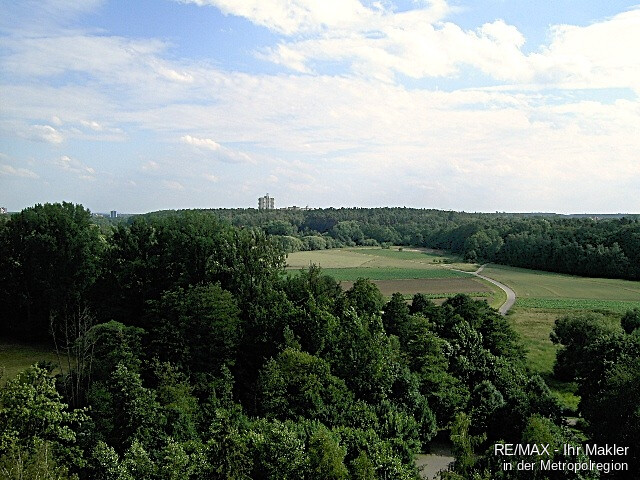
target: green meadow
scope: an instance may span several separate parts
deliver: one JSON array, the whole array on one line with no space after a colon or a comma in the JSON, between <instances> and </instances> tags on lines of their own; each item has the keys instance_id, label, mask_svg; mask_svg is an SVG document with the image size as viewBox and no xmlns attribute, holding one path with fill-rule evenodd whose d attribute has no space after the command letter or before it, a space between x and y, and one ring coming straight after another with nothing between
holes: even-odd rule
<instances>
[{"instance_id":1,"label":"green meadow","mask_svg":"<svg viewBox=\"0 0 640 480\"><path fill-rule=\"evenodd\" d=\"M312 264L318 265L324 269L337 268L352 268L356 267L377 268L428 269L449 269L453 266L457 267L460 262L460 257L428 249L410 249L399 247L385 249L378 247L357 247L348 248L308 251L290 253L287 258L288 268L305 268ZM463 264L467 269L477 269L477 265Z\"/></svg>"},{"instance_id":2,"label":"green meadow","mask_svg":"<svg viewBox=\"0 0 640 480\"><path fill-rule=\"evenodd\" d=\"M466 293L476 298L484 298L491 306L498 307L506 300L506 296L502 291L491 284L467 273L477 270L478 265L460 263L460 257L435 250L427 249L395 247L385 249L378 247L357 247L351 248L298 252L289 254L287 259L288 271L294 273L313 264L321 267L323 272L342 282L344 288L349 288L352 282L360 278L368 278L375 282L386 297L398 291L409 298L416 293L424 293L434 300L441 300L459 293Z\"/></svg>"},{"instance_id":3,"label":"green meadow","mask_svg":"<svg viewBox=\"0 0 640 480\"><path fill-rule=\"evenodd\" d=\"M20 372L35 363L42 361L58 364L58 360L53 348L51 346L43 344L26 344L9 340L0 340L0 385L3 385L8 380L13 378Z\"/></svg>"},{"instance_id":4,"label":"green meadow","mask_svg":"<svg viewBox=\"0 0 640 480\"><path fill-rule=\"evenodd\" d=\"M515 291L519 302L532 299L556 299L573 300L577 299L631 302L640 302L640 282L616 279L610 279L581 277L491 264L484 268L482 274L506 284Z\"/></svg>"},{"instance_id":5,"label":"green meadow","mask_svg":"<svg viewBox=\"0 0 640 480\"><path fill-rule=\"evenodd\" d=\"M640 308L640 282L636 282L624 280L580 277L497 265L489 265L482 271L483 275L499 281L511 287L516 293L516 303L509 316L528 349L530 365L533 369L542 373L551 372L557 347L551 343L549 337L556 319L571 312L594 311L601 313L615 321L619 321L620 316L632 308Z\"/></svg>"}]
</instances>

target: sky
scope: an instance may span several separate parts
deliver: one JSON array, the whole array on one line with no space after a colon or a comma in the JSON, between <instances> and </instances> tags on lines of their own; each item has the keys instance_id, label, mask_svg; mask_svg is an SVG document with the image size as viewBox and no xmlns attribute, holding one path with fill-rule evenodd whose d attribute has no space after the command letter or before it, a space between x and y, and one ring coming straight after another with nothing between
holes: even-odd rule
<instances>
[{"instance_id":1,"label":"sky","mask_svg":"<svg viewBox=\"0 0 640 480\"><path fill-rule=\"evenodd\" d=\"M37 203L69 201L82 204L94 212L139 213L163 209L257 207L257 198L269 192L277 206L344 207L400 206L479 212L640 213L640 4L616 0L377 0L7 0L0 15L0 204L15 212Z\"/></svg>"}]
</instances>

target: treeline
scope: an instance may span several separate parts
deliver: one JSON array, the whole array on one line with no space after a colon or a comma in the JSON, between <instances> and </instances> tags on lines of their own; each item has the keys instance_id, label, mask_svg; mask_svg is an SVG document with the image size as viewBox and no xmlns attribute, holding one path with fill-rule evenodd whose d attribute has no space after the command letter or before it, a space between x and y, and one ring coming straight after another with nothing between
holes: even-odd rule
<instances>
[{"instance_id":1,"label":"treeline","mask_svg":"<svg viewBox=\"0 0 640 480\"><path fill-rule=\"evenodd\" d=\"M206 211L237 226L258 227L276 238L287 251L310 250L360 245L410 245L445 250L460 255L469 262L494 262L513 266L586 276L639 280L640 276L640 221L636 218L611 218L600 220L582 217L543 216L510 214L473 214L456 212L402 208L291 210L261 211L250 209ZM169 216L176 213L167 211L149 214L153 216Z\"/></svg>"},{"instance_id":2,"label":"treeline","mask_svg":"<svg viewBox=\"0 0 640 480\"><path fill-rule=\"evenodd\" d=\"M629 468L627 472L614 473L603 478L640 478L640 472L640 388L640 309L634 309L624 314L620 321L610 319L599 313L576 314L559 318L556 322L551 337L552 341L560 346L554 367L554 376L560 380L577 382L580 401L578 409L581 425L592 442L601 445L619 445L629 447L625 455L617 457L603 456L594 460L605 462L628 462Z\"/></svg>"},{"instance_id":3,"label":"treeline","mask_svg":"<svg viewBox=\"0 0 640 480\"><path fill-rule=\"evenodd\" d=\"M457 460L447 479L525 478L521 472L504 471L492 452L493 442L545 443L550 437L567 444L578 441L562 422L563 411L543 380L525 370L523 350L507 320L485 304L459 295L437 306L418 293L408 305L399 293L386 301L373 283L361 278L347 291L315 267L296 276L285 276L283 251L262 228L235 227L207 213L191 212L137 219L114 227L107 235L90 222L90 213L79 205L63 204L37 205L11 217L0 226L0 282L2 333L21 337L52 336L58 351L63 373L52 378L53 365L38 365L7 382L0 394L0 472L1 478L164 479L418 479L413 454L427 448L438 431L450 432ZM561 478L597 478L597 474L562 472Z\"/></svg>"}]
</instances>

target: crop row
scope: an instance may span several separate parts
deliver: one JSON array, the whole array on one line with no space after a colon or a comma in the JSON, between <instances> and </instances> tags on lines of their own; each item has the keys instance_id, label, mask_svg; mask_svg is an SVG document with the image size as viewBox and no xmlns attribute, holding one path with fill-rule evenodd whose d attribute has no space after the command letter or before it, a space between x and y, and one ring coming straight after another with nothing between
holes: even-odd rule
<instances>
[{"instance_id":1,"label":"crop row","mask_svg":"<svg viewBox=\"0 0 640 480\"><path fill-rule=\"evenodd\" d=\"M529 308L548 309L571 310L602 310L620 312L624 312L636 308L640 308L640 301L627 301L609 300L587 299L569 299L559 298L555 299L535 298L518 298L516 305L520 307Z\"/></svg>"}]
</instances>

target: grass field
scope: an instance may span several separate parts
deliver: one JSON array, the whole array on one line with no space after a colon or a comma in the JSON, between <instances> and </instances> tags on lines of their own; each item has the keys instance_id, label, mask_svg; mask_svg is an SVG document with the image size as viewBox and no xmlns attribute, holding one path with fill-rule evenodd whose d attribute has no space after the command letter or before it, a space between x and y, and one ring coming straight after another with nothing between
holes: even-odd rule
<instances>
[{"instance_id":1,"label":"grass field","mask_svg":"<svg viewBox=\"0 0 640 480\"><path fill-rule=\"evenodd\" d=\"M508 285L516 292L518 299L579 299L596 300L640 302L640 282L615 279L590 278L523 269L498 265L489 265L483 270L483 274Z\"/></svg>"},{"instance_id":2,"label":"grass field","mask_svg":"<svg viewBox=\"0 0 640 480\"><path fill-rule=\"evenodd\" d=\"M549 337L556 319L564 315L575 312L596 311L604 314L614 322L618 321L621 314L634 307L640 308L640 282L612 279L590 278L536 271L497 265L489 265L483 270L483 274L508 285L515 291L517 298L515 306L508 315L528 350L528 362L531 369L541 374L566 407L576 409L579 398L575 396L575 385L555 381L551 376L556 352L558 347L552 344Z\"/></svg>"},{"instance_id":3,"label":"grass field","mask_svg":"<svg viewBox=\"0 0 640 480\"><path fill-rule=\"evenodd\" d=\"M456 256L446 255L433 250L421 249L405 249L401 250L397 247L389 249L384 249L377 247L359 247L351 248L295 252L288 255L287 260L288 268L294 269L305 268L312 264L318 265L324 269L337 268L353 268L357 267L376 268L442 269L446 270L460 262L460 258ZM463 264L466 268L475 270L478 266L467 264Z\"/></svg>"},{"instance_id":4,"label":"grass field","mask_svg":"<svg viewBox=\"0 0 640 480\"><path fill-rule=\"evenodd\" d=\"M445 253L434 250L426 249L411 249L395 247L387 249L366 247L353 250L357 253L395 259L408 260L415 260L424 263L451 263L458 260L458 257L447 255Z\"/></svg>"},{"instance_id":5,"label":"grass field","mask_svg":"<svg viewBox=\"0 0 640 480\"><path fill-rule=\"evenodd\" d=\"M409 298L416 293L425 293L435 300L445 299L458 293L465 293L477 299L483 299L496 308L506 301L506 296L503 291L487 282L457 270L474 271L479 267L475 264L459 263L461 259L457 256L430 249L406 248L394 247L387 249L376 247L358 247L352 248L290 253L287 260L289 272L308 267L312 264L319 265L325 273L340 281L344 288L350 288L352 282L360 278L368 278L378 285L383 295L388 296L397 291Z\"/></svg>"},{"instance_id":6,"label":"grass field","mask_svg":"<svg viewBox=\"0 0 640 480\"><path fill-rule=\"evenodd\" d=\"M421 279L458 278L469 278L470 275L453 270L436 268L430 269L408 268L388 267L390 268L362 267L352 267L350 268L323 268L324 273L331 276L340 281L347 280L353 281L359 278L369 278L373 280Z\"/></svg>"},{"instance_id":7,"label":"grass field","mask_svg":"<svg viewBox=\"0 0 640 480\"><path fill-rule=\"evenodd\" d=\"M489 265L483 270L483 274L508 285L515 291L517 298L515 306L509 316L529 351L529 361L533 369L542 373L551 371L555 356L556 348L549 339L556 318L571 312L586 311L597 311L616 319L627 310L640 307L640 282L614 279L589 278L494 265Z\"/></svg>"},{"instance_id":8,"label":"grass field","mask_svg":"<svg viewBox=\"0 0 640 480\"><path fill-rule=\"evenodd\" d=\"M7 340L0 340L0 375L0 385L4 385L6 381L14 377L20 372L33 364L43 360L52 362L57 364L57 356L51 347L44 345L25 344Z\"/></svg>"},{"instance_id":9,"label":"grass field","mask_svg":"<svg viewBox=\"0 0 640 480\"><path fill-rule=\"evenodd\" d=\"M640 301L603 300L597 299L571 299L559 298L555 299L545 298L525 298L516 300L519 307L534 309L557 310L587 310L603 312L616 312L623 313L634 308L640 308Z\"/></svg>"}]
</instances>

